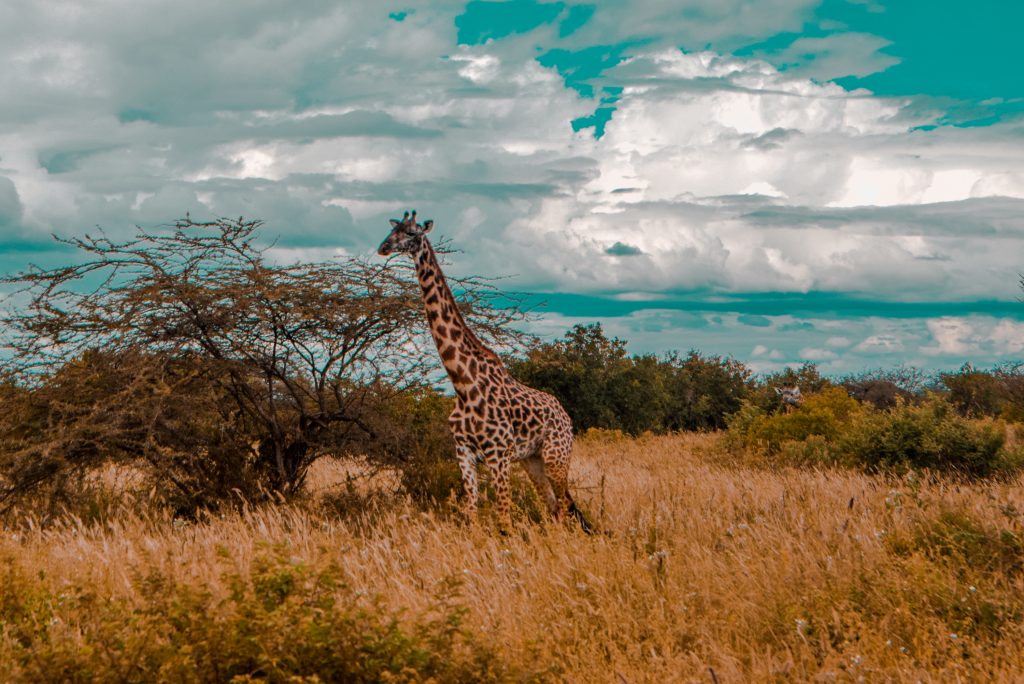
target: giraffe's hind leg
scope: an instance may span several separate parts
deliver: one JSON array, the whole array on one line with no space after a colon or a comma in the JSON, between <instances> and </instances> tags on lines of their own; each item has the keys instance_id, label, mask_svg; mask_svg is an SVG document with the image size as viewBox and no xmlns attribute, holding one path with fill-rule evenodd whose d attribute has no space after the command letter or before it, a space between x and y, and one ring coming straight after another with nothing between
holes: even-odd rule
<instances>
[{"instance_id":1,"label":"giraffe's hind leg","mask_svg":"<svg viewBox=\"0 0 1024 684\"><path fill-rule=\"evenodd\" d=\"M568 481L571 444L549 438L544 444L541 451L543 470L554 498L554 505L549 504L552 517L559 522L564 521L572 501L569 492Z\"/></svg>"},{"instance_id":2,"label":"giraffe's hind leg","mask_svg":"<svg viewBox=\"0 0 1024 684\"><path fill-rule=\"evenodd\" d=\"M521 461L537 493L544 501L552 518L558 519L560 512L559 500L547 475L543 458L540 453Z\"/></svg>"}]
</instances>

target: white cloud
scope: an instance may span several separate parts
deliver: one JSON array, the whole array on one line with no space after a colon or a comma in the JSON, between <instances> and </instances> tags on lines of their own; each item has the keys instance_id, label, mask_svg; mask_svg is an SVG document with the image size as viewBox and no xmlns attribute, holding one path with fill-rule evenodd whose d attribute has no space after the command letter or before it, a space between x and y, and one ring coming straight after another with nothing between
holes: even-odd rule
<instances>
[{"instance_id":1,"label":"white cloud","mask_svg":"<svg viewBox=\"0 0 1024 684\"><path fill-rule=\"evenodd\" d=\"M628 292L629 299L659 301L670 292L827 291L900 301L1013 298L1024 245L1024 139L1007 126L913 130L936 115L908 98L885 98L814 79L881 69L892 61L876 53L884 40L856 33L796 41L785 54L733 57L728 50L783 31L799 31L818 3L805 0L694 2L685 13L673 2L601 3L590 22L566 39L558 37L558 23L482 45L458 46L454 17L465 10L465 2L446 2L419 9L400 23L387 18L398 3L211 4L188 0L171 5L116 2L94 5L16 0L0 9L0 178L0 225L7 238L81 232L99 223L115 234L137 223L163 223L187 212L260 215L288 250L370 252L380 240L386 216L417 207L464 251L453 259L452 272L513 276L503 286L560 292ZM785 331L758 329L773 340L707 338L738 352L783 364L804 351L848 357L929 353L933 360L965 354L1021 353L1020 324L951 318L887 329L881 323L846 325L803 341ZM626 59L592 83L623 88L600 141L589 128L573 132L569 121L592 114L601 102L583 97L535 59L549 46L570 50L630 42Z\"/></svg>"},{"instance_id":2,"label":"white cloud","mask_svg":"<svg viewBox=\"0 0 1024 684\"><path fill-rule=\"evenodd\" d=\"M927 354L965 355L976 351L978 338L974 329L970 322L963 318L949 317L928 320L927 326L936 345L926 348Z\"/></svg>"},{"instance_id":3,"label":"white cloud","mask_svg":"<svg viewBox=\"0 0 1024 684\"><path fill-rule=\"evenodd\" d=\"M897 337L893 335L879 334L868 336L855 346L854 350L859 352L876 353L890 353L903 351L904 346L901 340Z\"/></svg>"},{"instance_id":4,"label":"white cloud","mask_svg":"<svg viewBox=\"0 0 1024 684\"><path fill-rule=\"evenodd\" d=\"M1024 349L1024 322L1007 318L998 319L984 316L948 316L927 320L927 328L932 338L931 343L921 348L924 353L935 356L961 357L965 360L979 356L991 358L1002 358L1020 354Z\"/></svg>"},{"instance_id":5,"label":"white cloud","mask_svg":"<svg viewBox=\"0 0 1024 684\"><path fill-rule=\"evenodd\" d=\"M1024 322L1016 321L1008 319L1003 319L997 323L990 333L990 338L995 347L1003 353L1010 354L1019 354L1024 351Z\"/></svg>"},{"instance_id":6,"label":"white cloud","mask_svg":"<svg viewBox=\"0 0 1024 684\"><path fill-rule=\"evenodd\" d=\"M800 349L798 353L801 358L811 361L817 362L826 361L830 361L838 358L838 354L835 352L830 350L812 347L805 347Z\"/></svg>"}]
</instances>

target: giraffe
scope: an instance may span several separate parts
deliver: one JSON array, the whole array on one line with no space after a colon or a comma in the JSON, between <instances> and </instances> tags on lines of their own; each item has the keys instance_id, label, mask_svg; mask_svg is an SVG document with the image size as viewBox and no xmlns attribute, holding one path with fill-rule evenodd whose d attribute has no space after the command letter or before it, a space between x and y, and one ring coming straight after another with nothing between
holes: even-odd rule
<instances>
[{"instance_id":1,"label":"giraffe","mask_svg":"<svg viewBox=\"0 0 1024 684\"><path fill-rule=\"evenodd\" d=\"M776 387L776 393L780 396L780 401L786 413L790 413L800 406L802 402L802 396L799 386L794 385L790 387Z\"/></svg>"},{"instance_id":2,"label":"giraffe","mask_svg":"<svg viewBox=\"0 0 1024 684\"><path fill-rule=\"evenodd\" d=\"M511 520L510 466L517 461L523 465L533 485L544 501L552 518L560 522L571 514L588 534L592 527L576 506L568 490L568 476L573 440L571 419L553 395L523 385L511 376L498 356L483 343L466 324L426 235L432 229L433 220L418 224L414 212L406 212L402 220L390 219L391 232L378 248L378 255L405 254L413 258L429 326L443 365L451 380L456 394L455 405L449 419L465 495L464 511L468 520L475 521L478 495L477 462L486 464L491 473L496 493L499 528L504 534L509 529Z\"/></svg>"}]
</instances>

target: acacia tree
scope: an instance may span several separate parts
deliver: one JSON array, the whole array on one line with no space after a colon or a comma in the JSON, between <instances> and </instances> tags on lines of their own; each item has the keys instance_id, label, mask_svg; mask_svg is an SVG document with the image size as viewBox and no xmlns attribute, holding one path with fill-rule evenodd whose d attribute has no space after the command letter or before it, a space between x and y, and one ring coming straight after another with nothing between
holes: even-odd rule
<instances>
[{"instance_id":1,"label":"acacia tree","mask_svg":"<svg viewBox=\"0 0 1024 684\"><path fill-rule=\"evenodd\" d=\"M10 356L5 371L9 385L24 393L26 414L4 419L3 440L7 497L69 469L86 467L114 455L145 460L186 492L203 488L203 479L228 467L250 469L263 488L286 495L301 485L309 465L326 450L340 450L375 438L375 403L425 385L436 370L436 357L424 327L419 290L409 265L349 258L317 263L274 264L257 241L261 221L244 219L198 222L186 217L164 231L137 230L135 237L122 243L103 236L59 240L79 251L81 262L53 269L30 268L4 280L20 286L23 305L4 316ZM516 337L504 326L522 316L519 308L490 306L495 289L477 278L455 281L455 289L464 292L465 313L483 336L506 342Z\"/></svg>"}]
</instances>

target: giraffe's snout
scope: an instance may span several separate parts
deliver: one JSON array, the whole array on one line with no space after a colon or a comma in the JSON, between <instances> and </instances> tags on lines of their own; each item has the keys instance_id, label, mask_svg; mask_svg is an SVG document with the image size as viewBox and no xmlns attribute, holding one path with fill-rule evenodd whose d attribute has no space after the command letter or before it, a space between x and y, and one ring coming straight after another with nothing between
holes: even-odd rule
<instances>
[{"instance_id":1,"label":"giraffe's snout","mask_svg":"<svg viewBox=\"0 0 1024 684\"><path fill-rule=\"evenodd\" d=\"M393 250L389 239L385 239L379 246L377 251L378 255L383 256L387 256L391 254Z\"/></svg>"}]
</instances>

